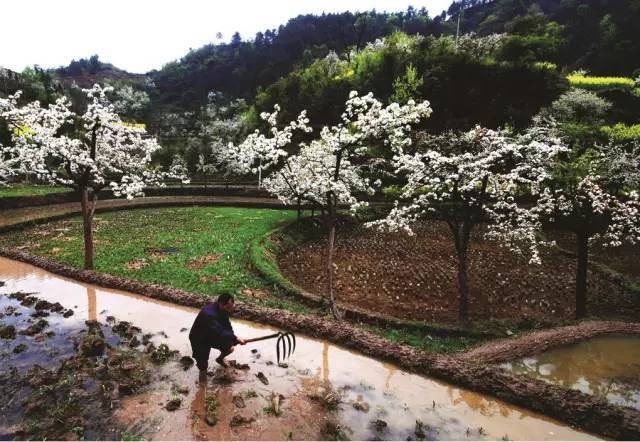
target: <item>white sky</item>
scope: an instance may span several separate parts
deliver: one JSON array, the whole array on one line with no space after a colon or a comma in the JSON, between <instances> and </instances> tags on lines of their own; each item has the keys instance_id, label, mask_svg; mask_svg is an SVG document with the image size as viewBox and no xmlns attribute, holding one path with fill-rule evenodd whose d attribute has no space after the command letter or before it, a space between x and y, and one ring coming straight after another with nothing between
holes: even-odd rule
<instances>
[{"instance_id":1,"label":"white sky","mask_svg":"<svg viewBox=\"0 0 640 442\"><path fill-rule=\"evenodd\" d=\"M419 9L424 6L433 18L449 6L452 0L270 0L155 0L4 0L0 7L0 66L19 71L27 66L38 64L43 67L55 67L68 64L71 60L98 54L101 60L126 70L139 73L161 68L163 64L181 57L190 49L215 41L216 32L221 32L227 42L235 31L239 31L243 39L251 38L259 31L277 27L298 14L311 13L375 10L393 12L405 10L409 4Z\"/></svg>"}]
</instances>

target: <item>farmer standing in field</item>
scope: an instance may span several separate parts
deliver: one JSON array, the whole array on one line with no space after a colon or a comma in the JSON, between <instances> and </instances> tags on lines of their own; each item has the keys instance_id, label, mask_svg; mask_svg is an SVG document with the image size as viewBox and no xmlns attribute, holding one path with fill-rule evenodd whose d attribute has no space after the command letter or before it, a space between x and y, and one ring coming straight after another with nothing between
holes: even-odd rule
<instances>
[{"instance_id":1,"label":"farmer standing in field","mask_svg":"<svg viewBox=\"0 0 640 442\"><path fill-rule=\"evenodd\" d=\"M220 351L220 355L214 360L225 368L230 365L223 359L234 351L235 344L245 345L246 341L235 336L229 318L234 310L234 299L232 295L224 293L220 295L214 303L208 303L201 309L196 318L190 331L189 337L192 348L193 357L200 372L201 377L206 376L210 349L214 348Z\"/></svg>"}]
</instances>

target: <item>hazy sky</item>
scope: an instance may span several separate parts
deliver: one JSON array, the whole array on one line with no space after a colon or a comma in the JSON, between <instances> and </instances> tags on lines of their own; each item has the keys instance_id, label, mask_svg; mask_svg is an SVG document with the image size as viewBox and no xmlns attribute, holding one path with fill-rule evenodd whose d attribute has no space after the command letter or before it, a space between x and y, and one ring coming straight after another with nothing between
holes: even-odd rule
<instances>
[{"instance_id":1,"label":"hazy sky","mask_svg":"<svg viewBox=\"0 0 640 442\"><path fill-rule=\"evenodd\" d=\"M71 60L96 54L104 61L133 72L145 72L181 57L191 48L197 48L207 43L216 41L216 33L221 32L227 42L234 31L239 31L244 39L254 36L256 32L276 27L297 14L364 10L393 11L405 10L408 5L427 8L431 16L437 15L450 5L451 0L271 0L175 0L171 1L159 0L10 0L2 2L0 22L0 65L18 71L29 65L38 64L43 67L55 67L68 64Z\"/></svg>"}]
</instances>

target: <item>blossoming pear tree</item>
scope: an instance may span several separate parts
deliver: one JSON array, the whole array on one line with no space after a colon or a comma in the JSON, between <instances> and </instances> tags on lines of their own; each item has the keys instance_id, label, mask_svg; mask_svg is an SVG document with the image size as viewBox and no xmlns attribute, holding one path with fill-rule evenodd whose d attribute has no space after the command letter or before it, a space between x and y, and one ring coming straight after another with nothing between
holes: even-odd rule
<instances>
[{"instance_id":1,"label":"blossoming pear tree","mask_svg":"<svg viewBox=\"0 0 640 442\"><path fill-rule=\"evenodd\" d=\"M306 115L306 111L301 112L296 121L291 122L280 130L277 125L277 118L281 108L276 104L272 113L263 112L260 116L268 125L270 136L262 134L257 129L246 137L244 141L238 145L231 142L223 149L219 146L213 146L214 153L217 157L219 162L225 166L229 172L240 174L257 173L259 181L258 188L262 187L262 172L278 164L282 158L288 156L284 148L291 144L295 131L310 133L313 129L308 125L309 121Z\"/></svg>"},{"instance_id":2,"label":"blossoming pear tree","mask_svg":"<svg viewBox=\"0 0 640 442\"><path fill-rule=\"evenodd\" d=\"M603 246L612 247L619 246L626 242L633 244L640 244L640 150L637 144L625 145L611 142L606 146L597 146L579 156L569 156L569 161L557 162L553 175L548 178L541 196L541 206L548 215L561 226L573 232L575 236L577 257L575 312L576 319L583 318L587 312L587 292L589 253L589 244L597 239Z\"/></svg>"},{"instance_id":3,"label":"blossoming pear tree","mask_svg":"<svg viewBox=\"0 0 640 442\"><path fill-rule=\"evenodd\" d=\"M21 106L18 102L20 93L11 96L0 104L0 115L12 128L12 145L3 148L2 154L11 157L17 166L18 173L28 172L49 183L69 187L79 192L80 196L84 229L84 268L93 269L93 231L92 224L98 192L109 186L116 196L125 196L129 199L142 195L144 187L154 184L159 185L167 175L151 167L151 155L160 148L156 140L146 136L145 128L121 121L105 94L112 88L95 85L90 89L84 89L88 99L86 111L81 115L73 113L69 99L63 97L45 108L37 101Z\"/></svg>"},{"instance_id":4,"label":"blossoming pear tree","mask_svg":"<svg viewBox=\"0 0 640 442\"><path fill-rule=\"evenodd\" d=\"M404 107L395 103L385 107L371 94L360 96L355 92L351 92L339 124L321 129L318 137L307 143L299 143L298 153L289 153L285 148L291 143L293 131L299 129L305 132L311 132L305 112L301 113L297 120L290 123L282 130L277 128L278 106L273 113L264 113L260 116L269 124L271 137L256 132L235 149L241 167L248 168L258 159L260 166L271 171L264 181L264 187L286 204L291 205L303 202L319 207L324 215L324 223L328 232L328 241L325 264L326 272L326 297L334 317L340 318L333 287L333 257L338 210L343 207L355 211L365 205L360 196L374 193L374 185L364 174L360 160L366 155L371 142L383 141L399 148L412 143L408 135L411 125L430 115L431 109L428 102L417 104L410 100Z\"/></svg>"},{"instance_id":5,"label":"blossoming pear tree","mask_svg":"<svg viewBox=\"0 0 640 442\"><path fill-rule=\"evenodd\" d=\"M398 148L393 160L397 173L407 175L401 197L407 204L401 205L397 202L386 218L367 224L385 231L404 231L413 235L412 224L423 218L434 218L444 220L451 231L458 263L459 305L459 320L468 320L469 285L468 280L468 262L470 238L474 229L481 223L487 222L487 235L498 240L512 251L529 254L531 262L539 262L537 232L541 226L541 217L535 201L522 201L521 195L528 194L530 200L536 198L551 162L564 147L551 128L533 127L523 135L514 136L506 132L477 127L467 132L459 133L450 132L425 138L413 154Z\"/></svg>"}]
</instances>

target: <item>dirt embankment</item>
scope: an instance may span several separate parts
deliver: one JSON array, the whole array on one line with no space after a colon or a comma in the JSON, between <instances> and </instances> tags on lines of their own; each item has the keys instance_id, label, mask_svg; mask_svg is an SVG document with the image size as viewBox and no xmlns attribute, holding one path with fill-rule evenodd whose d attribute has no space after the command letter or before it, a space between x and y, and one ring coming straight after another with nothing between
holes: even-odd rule
<instances>
[{"instance_id":1,"label":"dirt embankment","mask_svg":"<svg viewBox=\"0 0 640 442\"><path fill-rule=\"evenodd\" d=\"M350 306L378 314L389 315L400 319L436 322L457 321L458 307L457 259L448 227L442 222L432 221L416 226L416 235L411 237L401 233L383 234L375 230L358 227L346 227L338 233L334 258L335 268L335 288L338 301ZM574 317L575 301L575 259L553 248L542 249L542 265L529 264L527 257L518 255L495 243L484 239L482 229L478 228L472 238L469 262L469 282L470 286L469 311L472 319L493 319L528 318L538 320L562 320ZM324 261L326 240L321 238L308 240L286 250L278 256L278 264L284 276L308 292L319 294L324 293L325 279ZM610 275L590 271L588 276L589 314L617 318L634 318L640 313L640 297L631 293Z\"/></svg>"},{"instance_id":2,"label":"dirt embankment","mask_svg":"<svg viewBox=\"0 0 640 442\"><path fill-rule=\"evenodd\" d=\"M606 321L587 321L580 324L532 332L520 337L500 340L489 342L457 355L457 360L482 364L493 364L511 361L516 359L543 352L557 346L573 344L583 340L604 334L640 334L640 323L629 323Z\"/></svg>"},{"instance_id":3,"label":"dirt embankment","mask_svg":"<svg viewBox=\"0 0 640 442\"><path fill-rule=\"evenodd\" d=\"M268 324L330 341L359 351L366 355L394 362L403 368L422 375L431 376L475 391L493 396L513 404L549 415L580 428L609 438L633 440L640 439L640 412L629 408L618 407L583 393L548 384L542 381L515 376L496 367L476 364L453 357L447 357L417 350L411 347L395 343L346 323L339 323L326 319L247 304L239 303L238 314L240 318ZM148 284L123 278L77 269L23 253L0 248L0 255L32 264L57 274L106 287L130 291L155 298L195 307L203 305L208 299L204 296L154 284Z\"/></svg>"}]
</instances>

